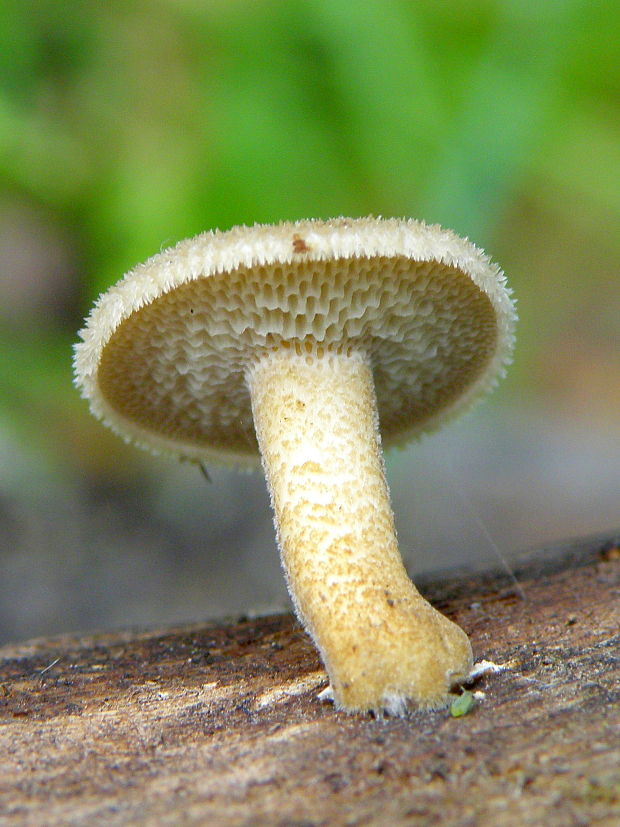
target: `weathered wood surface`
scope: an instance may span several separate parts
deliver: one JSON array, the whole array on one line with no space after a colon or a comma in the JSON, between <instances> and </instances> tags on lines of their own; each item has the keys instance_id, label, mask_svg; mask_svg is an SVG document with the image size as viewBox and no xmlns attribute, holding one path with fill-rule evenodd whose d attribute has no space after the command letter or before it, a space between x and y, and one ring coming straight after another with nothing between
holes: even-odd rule
<instances>
[{"instance_id":1,"label":"weathered wood surface","mask_svg":"<svg viewBox=\"0 0 620 827\"><path fill-rule=\"evenodd\" d=\"M427 584L426 593L470 633L476 655L506 666L505 671L481 678L473 689L484 693L469 714L457 719L444 712L417 714L406 720L348 716L316 698L326 681L315 651L290 615L135 633L39 640L0 649L0 824L12 825L333 825L345 824L510 825L610 825L620 824L620 692L619 688L620 550L617 543L593 541L524 561L517 572L526 600L503 578L493 575Z\"/></svg>"}]
</instances>

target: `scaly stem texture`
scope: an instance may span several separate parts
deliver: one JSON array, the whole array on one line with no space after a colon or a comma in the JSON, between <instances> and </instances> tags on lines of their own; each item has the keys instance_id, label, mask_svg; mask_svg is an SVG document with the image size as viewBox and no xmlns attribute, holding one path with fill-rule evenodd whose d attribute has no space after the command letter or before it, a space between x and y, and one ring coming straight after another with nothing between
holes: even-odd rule
<instances>
[{"instance_id":1,"label":"scaly stem texture","mask_svg":"<svg viewBox=\"0 0 620 827\"><path fill-rule=\"evenodd\" d=\"M445 704L451 684L466 676L471 666L471 647L463 631L432 608L418 593L406 573L398 548L382 457L372 371L366 354L323 352L317 347L282 348L265 355L248 372L255 426L273 506L278 540L290 593L299 617L318 647L328 672L336 703L347 710L383 710L402 715L410 705L433 707Z\"/></svg>"}]
</instances>

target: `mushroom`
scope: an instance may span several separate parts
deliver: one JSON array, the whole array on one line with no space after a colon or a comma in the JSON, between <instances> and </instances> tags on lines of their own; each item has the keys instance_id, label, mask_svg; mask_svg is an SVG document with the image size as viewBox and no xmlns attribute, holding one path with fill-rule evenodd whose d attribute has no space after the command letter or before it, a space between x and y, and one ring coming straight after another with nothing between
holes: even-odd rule
<instances>
[{"instance_id":1,"label":"mushroom","mask_svg":"<svg viewBox=\"0 0 620 827\"><path fill-rule=\"evenodd\" d=\"M465 632L424 600L407 575L398 548L381 447L399 443L436 428L464 410L493 386L511 358L516 313L503 273L476 246L447 230L412 220L339 218L207 232L162 252L135 268L98 300L75 348L75 380L97 417L128 440L155 451L199 462L214 459L248 467L261 458L270 493L282 562L295 611L322 655L336 706L345 710L405 715L410 708L438 708L449 703L451 689L467 677L472 667L472 650Z\"/></svg>"}]
</instances>

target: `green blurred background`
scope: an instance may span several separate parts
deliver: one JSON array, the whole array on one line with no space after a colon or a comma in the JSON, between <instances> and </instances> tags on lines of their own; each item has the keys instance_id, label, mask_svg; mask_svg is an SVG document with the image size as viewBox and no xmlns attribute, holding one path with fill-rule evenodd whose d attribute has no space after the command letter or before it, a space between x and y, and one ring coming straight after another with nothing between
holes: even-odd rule
<instances>
[{"instance_id":1,"label":"green blurred background","mask_svg":"<svg viewBox=\"0 0 620 827\"><path fill-rule=\"evenodd\" d=\"M467 566L497 564L496 556L567 536L617 529L620 524L620 362L618 329L620 314L620 5L614 0L374 0L293 0L289 2L224 0L3 0L0 17L0 640L85 628L172 621L287 605L263 480L213 468L210 487L194 469L143 455L101 428L71 385L71 345L94 298L137 262L178 240L209 228L310 217L353 215L412 216L451 227L481 245L503 266L517 295L521 320L515 364L494 398L446 432L389 457L388 467L403 552L411 571L425 571L456 559Z\"/></svg>"}]
</instances>

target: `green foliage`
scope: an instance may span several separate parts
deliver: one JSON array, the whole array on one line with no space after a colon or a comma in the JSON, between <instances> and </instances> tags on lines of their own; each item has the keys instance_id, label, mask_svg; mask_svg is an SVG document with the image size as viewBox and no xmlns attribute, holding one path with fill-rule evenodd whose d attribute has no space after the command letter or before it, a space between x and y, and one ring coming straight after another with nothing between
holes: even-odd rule
<instances>
[{"instance_id":1,"label":"green foliage","mask_svg":"<svg viewBox=\"0 0 620 827\"><path fill-rule=\"evenodd\" d=\"M354 3L349 0L297 0L293 2L130 0L102 3L95 0L4 0L0 12L0 223L16 204L59 231L69 253L73 301L44 315L11 310L11 290L5 289L0 325L3 347L1 416L12 416L17 398L43 405L32 391L43 363L49 393L61 408L73 393L66 378L69 349L82 315L95 297L131 266L168 244L207 228L302 217L348 214L412 215L451 226L482 244L506 237L505 220L525 194L571 226L584 219L591 235L617 251L620 235L600 231L600 214L608 223L620 219L618 125L620 7L614 2L510 0L433 0Z\"/></svg>"}]
</instances>

